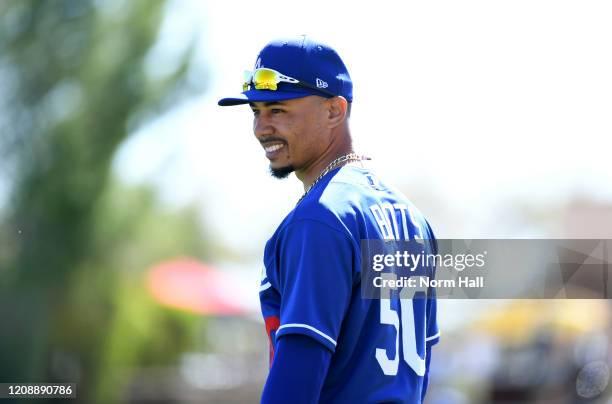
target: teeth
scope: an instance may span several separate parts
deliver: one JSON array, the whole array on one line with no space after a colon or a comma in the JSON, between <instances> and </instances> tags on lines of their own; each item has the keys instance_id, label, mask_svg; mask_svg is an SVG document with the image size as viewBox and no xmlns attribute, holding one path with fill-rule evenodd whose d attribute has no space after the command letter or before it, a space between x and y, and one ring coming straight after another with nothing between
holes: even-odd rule
<instances>
[{"instance_id":1,"label":"teeth","mask_svg":"<svg viewBox=\"0 0 612 404\"><path fill-rule=\"evenodd\" d=\"M274 145L268 146L264 148L266 152L273 152L277 150L278 150L284 146L283 144L276 144Z\"/></svg>"}]
</instances>

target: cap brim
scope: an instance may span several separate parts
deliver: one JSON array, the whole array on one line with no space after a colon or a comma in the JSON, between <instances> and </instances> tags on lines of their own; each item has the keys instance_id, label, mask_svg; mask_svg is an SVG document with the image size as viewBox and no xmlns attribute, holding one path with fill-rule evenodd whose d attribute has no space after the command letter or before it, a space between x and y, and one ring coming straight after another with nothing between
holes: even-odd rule
<instances>
[{"instance_id":1,"label":"cap brim","mask_svg":"<svg viewBox=\"0 0 612 404\"><path fill-rule=\"evenodd\" d=\"M267 102L280 101L300 98L316 94L307 90L296 89L295 91L282 91L260 90L248 90L234 97L223 98L218 101L218 106L230 106L244 104L252 102Z\"/></svg>"}]
</instances>

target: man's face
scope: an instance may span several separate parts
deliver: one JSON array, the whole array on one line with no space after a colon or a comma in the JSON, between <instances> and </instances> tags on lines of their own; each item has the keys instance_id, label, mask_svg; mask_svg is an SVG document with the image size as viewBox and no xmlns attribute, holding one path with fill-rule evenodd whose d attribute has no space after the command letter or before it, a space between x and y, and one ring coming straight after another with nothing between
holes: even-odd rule
<instances>
[{"instance_id":1,"label":"man's face","mask_svg":"<svg viewBox=\"0 0 612 404\"><path fill-rule=\"evenodd\" d=\"M303 98L273 102L255 102L250 104L254 114L253 126L254 134L264 148L266 156L270 161L270 168L272 175L278 178L284 178L294 171L300 172L305 170L323 153L330 143L329 129L325 124L328 114L325 98L316 96L308 96Z\"/></svg>"}]
</instances>

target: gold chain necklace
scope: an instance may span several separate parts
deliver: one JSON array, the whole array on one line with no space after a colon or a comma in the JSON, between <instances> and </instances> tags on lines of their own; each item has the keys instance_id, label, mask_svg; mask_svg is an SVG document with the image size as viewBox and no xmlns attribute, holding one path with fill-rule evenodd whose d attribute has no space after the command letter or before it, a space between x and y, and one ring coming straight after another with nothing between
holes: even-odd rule
<instances>
[{"instance_id":1,"label":"gold chain necklace","mask_svg":"<svg viewBox=\"0 0 612 404\"><path fill-rule=\"evenodd\" d=\"M370 158L365 156L360 156L353 152L346 154L341 156L329 163L321 173L305 191L296 204L297 205L303 200L308 193L317 183L323 177L332 170L338 167L343 164L348 164L354 162L365 160L370 160Z\"/></svg>"}]
</instances>

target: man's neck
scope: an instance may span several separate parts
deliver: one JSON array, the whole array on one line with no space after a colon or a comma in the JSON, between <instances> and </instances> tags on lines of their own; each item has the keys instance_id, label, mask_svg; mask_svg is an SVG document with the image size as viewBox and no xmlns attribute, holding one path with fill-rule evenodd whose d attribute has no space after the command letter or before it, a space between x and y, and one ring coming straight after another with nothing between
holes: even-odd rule
<instances>
[{"instance_id":1,"label":"man's neck","mask_svg":"<svg viewBox=\"0 0 612 404\"><path fill-rule=\"evenodd\" d=\"M349 153L353 152L352 146L349 143L341 147L326 151L304 170L296 171L296 177L302 181L305 191L309 189L317 179L329 165L331 163L338 158Z\"/></svg>"}]
</instances>

